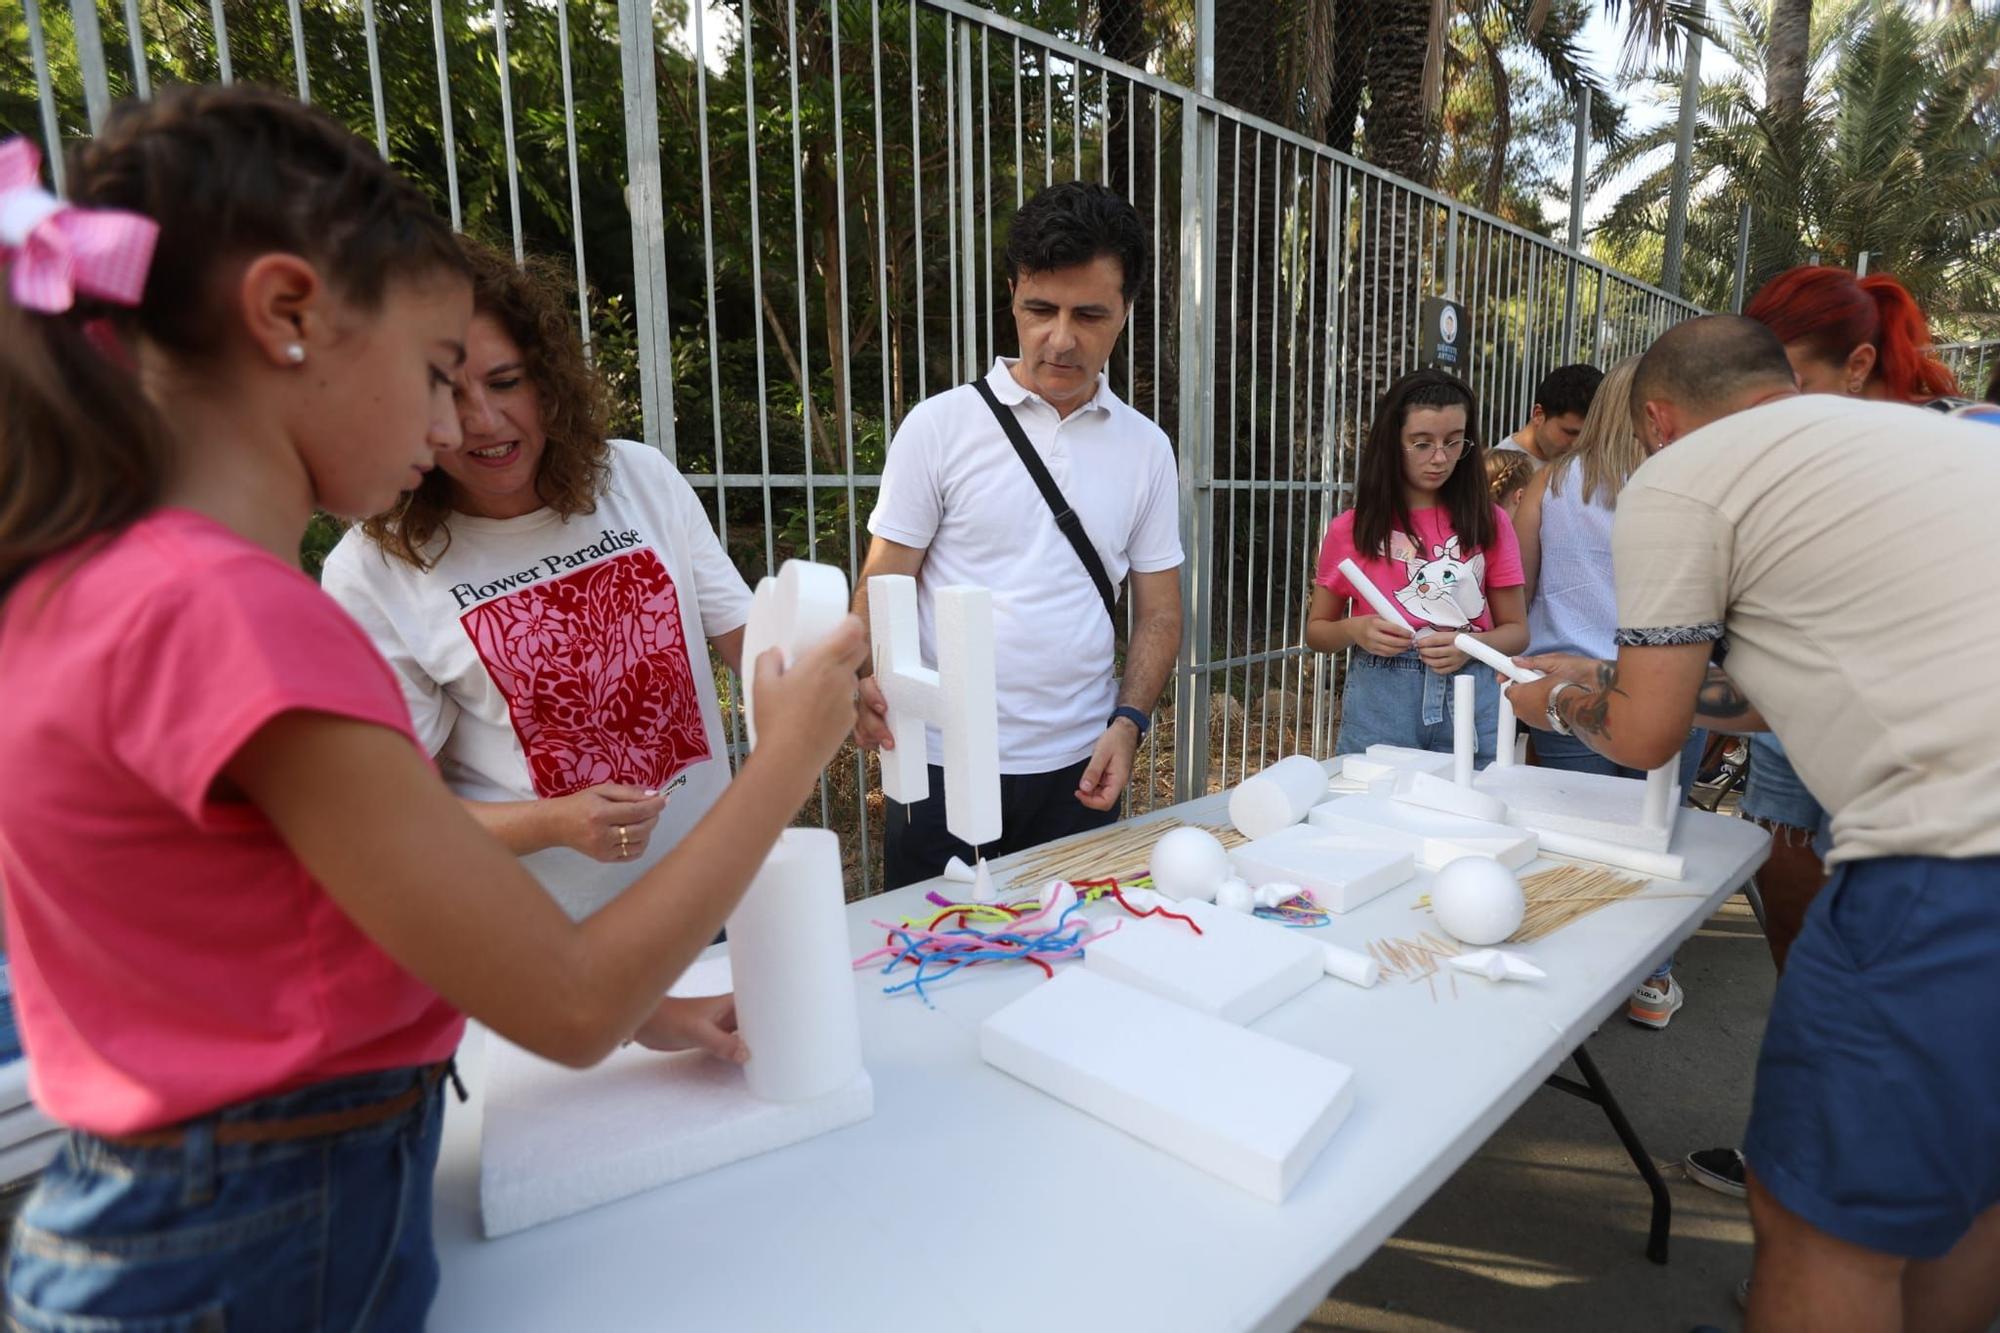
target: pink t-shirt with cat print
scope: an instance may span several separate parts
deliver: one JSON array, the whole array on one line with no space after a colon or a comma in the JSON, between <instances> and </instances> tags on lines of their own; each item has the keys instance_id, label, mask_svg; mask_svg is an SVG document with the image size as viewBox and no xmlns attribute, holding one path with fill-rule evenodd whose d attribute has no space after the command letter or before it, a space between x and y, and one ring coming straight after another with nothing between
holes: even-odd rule
<instances>
[{"instance_id":1,"label":"pink t-shirt with cat print","mask_svg":"<svg viewBox=\"0 0 2000 1333\"><path fill-rule=\"evenodd\" d=\"M1352 604L1351 614L1373 614L1372 609L1337 567L1343 559L1351 559L1400 608L1410 628L1487 630L1493 625L1489 596L1492 589L1522 586L1525 580L1516 536L1507 513L1494 507L1495 539L1489 548L1463 551L1444 507L1417 509L1409 514L1415 533L1392 532L1389 558L1357 552L1353 538L1354 510L1343 511L1329 526L1320 552L1314 581Z\"/></svg>"}]
</instances>

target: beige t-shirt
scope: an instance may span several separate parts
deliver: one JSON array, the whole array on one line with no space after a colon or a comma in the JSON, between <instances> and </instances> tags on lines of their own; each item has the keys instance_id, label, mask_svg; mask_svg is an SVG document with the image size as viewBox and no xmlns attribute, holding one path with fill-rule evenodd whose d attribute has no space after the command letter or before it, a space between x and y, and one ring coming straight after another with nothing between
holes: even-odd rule
<instances>
[{"instance_id":1,"label":"beige t-shirt","mask_svg":"<svg viewBox=\"0 0 2000 1333\"><path fill-rule=\"evenodd\" d=\"M1990 568L2000 517L2000 438L1991 427L1912 407L1810 394L1769 403L1699 429L1643 464L1619 497L1613 540L1621 646L1726 640L1726 670L1777 733L1808 789L1834 814L1831 863L1891 855L1966 857L2000 854L2000 581Z\"/></svg>"}]
</instances>

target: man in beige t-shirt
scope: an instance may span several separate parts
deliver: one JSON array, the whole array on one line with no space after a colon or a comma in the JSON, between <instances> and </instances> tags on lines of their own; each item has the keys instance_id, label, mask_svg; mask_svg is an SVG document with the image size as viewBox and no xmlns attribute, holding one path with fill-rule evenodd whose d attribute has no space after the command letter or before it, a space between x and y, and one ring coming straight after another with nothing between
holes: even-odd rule
<instances>
[{"instance_id":1,"label":"man in beige t-shirt","mask_svg":"<svg viewBox=\"0 0 2000 1333\"><path fill-rule=\"evenodd\" d=\"M1787 961L1765 1035L1746 1150L1756 1247L1750 1329L1986 1327L2000 1309L2000 688L2000 586L1990 555L2000 514L2000 441L1991 428L1911 407L1798 394L1781 344L1759 323L1713 315L1670 329L1643 358L1632 393L1640 431L1666 448L1638 471L1620 496L1613 541L1620 624L1618 662L1525 658L1549 677L1508 691L1523 721L1572 733L1620 764L1651 769L1676 753L1690 725L1776 732L1813 795L1833 813L1835 881L1820 894Z\"/></svg>"}]
</instances>

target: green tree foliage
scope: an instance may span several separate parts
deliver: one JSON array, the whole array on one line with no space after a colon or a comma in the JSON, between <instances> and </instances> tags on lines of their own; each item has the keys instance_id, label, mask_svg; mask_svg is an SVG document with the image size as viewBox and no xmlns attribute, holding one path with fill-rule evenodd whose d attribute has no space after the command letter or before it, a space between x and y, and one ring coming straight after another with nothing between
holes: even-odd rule
<instances>
[{"instance_id":1,"label":"green tree foliage","mask_svg":"<svg viewBox=\"0 0 2000 1333\"><path fill-rule=\"evenodd\" d=\"M1704 83L1693 155L1693 183L1683 287L1697 303L1725 308L1730 300L1740 204L1749 203L1754 217L1748 286L1813 256L1851 268L1866 250L1872 270L1893 271L1947 327L1955 312L1992 311L2000 293L2000 109L1993 72L2000 60L2000 14L1951 9L1933 17L1891 0L1852 0L1815 7L1803 119L1797 131L1765 108L1766 10L1754 0L1730 0L1715 29L1739 70ZM1655 273L1665 222L1674 126L1668 123L1608 156L1598 171L1603 180L1648 167L1617 199L1598 233L1605 259ZM1664 101L1677 96L1678 70L1661 68L1653 75Z\"/></svg>"}]
</instances>

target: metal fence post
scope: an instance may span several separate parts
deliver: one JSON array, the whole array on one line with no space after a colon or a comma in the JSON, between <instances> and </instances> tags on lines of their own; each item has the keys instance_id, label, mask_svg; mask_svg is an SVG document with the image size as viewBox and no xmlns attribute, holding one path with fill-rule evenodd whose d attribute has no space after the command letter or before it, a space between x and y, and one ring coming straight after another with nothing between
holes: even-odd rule
<instances>
[{"instance_id":1,"label":"metal fence post","mask_svg":"<svg viewBox=\"0 0 2000 1333\"><path fill-rule=\"evenodd\" d=\"M94 0L71 0L74 38L92 133L98 133L110 108L110 94L99 18Z\"/></svg>"},{"instance_id":2,"label":"metal fence post","mask_svg":"<svg viewBox=\"0 0 2000 1333\"><path fill-rule=\"evenodd\" d=\"M634 251L635 309L638 339L637 375L640 380L644 440L674 460L676 454L670 384L671 347L664 262L663 203L658 152L658 128L651 0L619 0L618 5L628 177L627 195Z\"/></svg>"},{"instance_id":3,"label":"metal fence post","mask_svg":"<svg viewBox=\"0 0 2000 1333\"><path fill-rule=\"evenodd\" d=\"M958 178L952 186L958 192L961 266L960 336L963 349L961 356L962 377L968 380L983 374L986 368L980 364L978 345L979 290L988 277L982 265L976 262L976 200L974 150L973 33L971 24L957 24L957 118L959 129Z\"/></svg>"},{"instance_id":4,"label":"metal fence post","mask_svg":"<svg viewBox=\"0 0 2000 1333\"><path fill-rule=\"evenodd\" d=\"M1181 100L1182 124L1179 332L1179 478L1183 608L1182 636L1174 695L1174 791L1177 802L1205 794L1208 785L1209 687L1206 665L1211 655L1211 612L1217 573L1212 547L1214 455L1213 390L1209 369L1213 361L1216 226L1216 124L1192 96ZM1212 0L1198 0L1198 8L1212 11Z\"/></svg>"},{"instance_id":5,"label":"metal fence post","mask_svg":"<svg viewBox=\"0 0 2000 1333\"><path fill-rule=\"evenodd\" d=\"M1750 241L1751 205L1746 201L1739 205L1736 254L1732 286L1732 311L1740 314L1745 303Z\"/></svg>"},{"instance_id":6,"label":"metal fence post","mask_svg":"<svg viewBox=\"0 0 2000 1333\"><path fill-rule=\"evenodd\" d=\"M1680 97L1678 136L1662 271L1661 288L1676 296L1680 295L1684 238L1690 186L1692 145L1698 112L1702 39L1698 31L1689 31ZM1697 12L1705 23L1704 4Z\"/></svg>"},{"instance_id":7,"label":"metal fence post","mask_svg":"<svg viewBox=\"0 0 2000 1333\"><path fill-rule=\"evenodd\" d=\"M1592 89L1586 84L1576 110L1573 138L1573 153L1567 259L1568 279L1566 283L1563 342L1563 358L1574 361L1585 360L1578 347L1579 321L1579 294L1583 225L1586 197L1586 183L1589 146L1589 119L1592 103Z\"/></svg>"}]
</instances>

